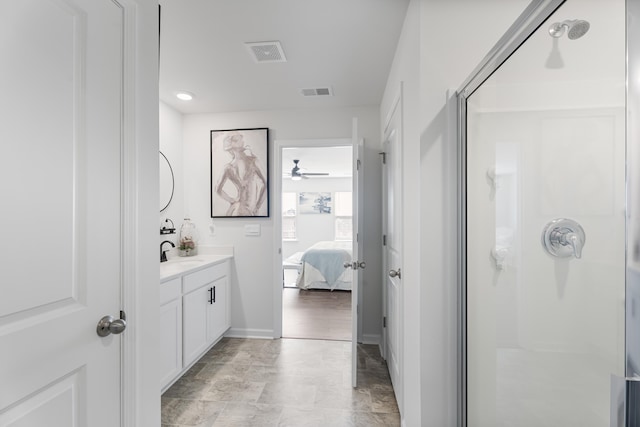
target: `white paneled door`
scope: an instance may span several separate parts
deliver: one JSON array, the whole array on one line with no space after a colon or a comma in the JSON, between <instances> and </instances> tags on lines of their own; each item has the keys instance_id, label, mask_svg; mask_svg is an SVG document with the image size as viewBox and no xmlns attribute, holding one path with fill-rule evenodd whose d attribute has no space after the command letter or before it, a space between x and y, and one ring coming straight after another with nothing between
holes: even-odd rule
<instances>
[{"instance_id":1,"label":"white paneled door","mask_svg":"<svg viewBox=\"0 0 640 427\"><path fill-rule=\"evenodd\" d=\"M22 0L0 2L0 111L2 118L0 133L3 151L0 161L2 243L0 247L1 280L0 315L0 426L117 426L121 424L120 371L121 335L97 336L96 325L104 315L120 316L122 245L121 195L122 179L122 135L123 9L117 2L109 0Z\"/></svg>"},{"instance_id":2,"label":"white paneled door","mask_svg":"<svg viewBox=\"0 0 640 427\"><path fill-rule=\"evenodd\" d=\"M401 98L398 98L386 125L383 146L383 167L384 245L385 321L385 355L389 371L399 408L402 412L402 361L400 353L402 342L401 304L402 298L401 286L402 280L402 244L401 237L402 218L401 167Z\"/></svg>"},{"instance_id":3,"label":"white paneled door","mask_svg":"<svg viewBox=\"0 0 640 427\"><path fill-rule=\"evenodd\" d=\"M352 386L356 388L357 384L358 353L357 353L359 324L361 324L361 318L359 306L361 303L361 294L362 274L358 271L365 268L363 245L363 235L362 230L363 224L362 217L363 173L362 162L364 146L364 141L358 137L358 122L357 118L353 118L352 127L352 140L353 152L352 159L353 163L352 178L352 229L353 233L352 242L352 261L351 268L353 269L351 302L352 304Z\"/></svg>"}]
</instances>

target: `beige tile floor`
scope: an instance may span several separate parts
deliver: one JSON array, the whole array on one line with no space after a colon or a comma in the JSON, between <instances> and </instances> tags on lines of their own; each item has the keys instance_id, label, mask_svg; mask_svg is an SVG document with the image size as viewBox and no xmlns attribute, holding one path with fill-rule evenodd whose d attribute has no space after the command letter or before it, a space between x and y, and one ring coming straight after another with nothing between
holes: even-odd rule
<instances>
[{"instance_id":1,"label":"beige tile floor","mask_svg":"<svg viewBox=\"0 0 640 427\"><path fill-rule=\"evenodd\" d=\"M321 339L351 341L351 291L301 290L297 288L283 288L283 327L282 336L288 338Z\"/></svg>"},{"instance_id":2,"label":"beige tile floor","mask_svg":"<svg viewBox=\"0 0 640 427\"><path fill-rule=\"evenodd\" d=\"M360 345L358 351L359 367L357 388L351 388L351 342L291 339L261 340L224 338L217 344L162 396L162 426L261 426L321 427L336 426L389 427L400 426L400 418L385 362L381 359L377 346Z\"/></svg>"}]
</instances>

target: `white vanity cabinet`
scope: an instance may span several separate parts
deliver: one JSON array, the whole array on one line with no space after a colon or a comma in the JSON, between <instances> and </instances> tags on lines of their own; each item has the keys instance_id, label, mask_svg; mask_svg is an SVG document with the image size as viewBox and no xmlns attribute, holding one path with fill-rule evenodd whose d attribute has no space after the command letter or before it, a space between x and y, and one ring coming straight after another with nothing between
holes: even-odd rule
<instances>
[{"instance_id":1,"label":"white vanity cabinet","mask_svg":"<svg viewBox=\"0 0 640 427\"><path fill-rule=\"evenodd\" d=\"M187 269L181 273L174 273L172 278L164 278L161 284L161 305L160 309L161 347L160 359L162 368L161 389L165 390L223 336L230 326L229 276L230 263L227 257L221 261L203 264L197 268ZM165 267L176 270L180 264L176 262Z\"/></svg>"},{"instance_id":2,"label":"white vanity cabinet","mask_svg":"<svg viewBox=\"0 0 640 427\"><path fill-rule=\"evenodd\" d=\"M183 276L183 365L188 365L193 362L228 329L227 311L228 263L226 262Z\"/></svg>"},{"instance_id":3,"label":"white vanity cabinet","mask_svg":"<svg viewBox=\"0 0 640 427\"><path fill-rule=\"evenodd\" d=\"M159 357L161 372L161 383L163 387L170 382L181 372L183 367L182 358L182 299L181 278L176 278L162 284L160 290L160 321L159 325L162 332L160 336L160 352Z\"/></svg>"}]
</instances>

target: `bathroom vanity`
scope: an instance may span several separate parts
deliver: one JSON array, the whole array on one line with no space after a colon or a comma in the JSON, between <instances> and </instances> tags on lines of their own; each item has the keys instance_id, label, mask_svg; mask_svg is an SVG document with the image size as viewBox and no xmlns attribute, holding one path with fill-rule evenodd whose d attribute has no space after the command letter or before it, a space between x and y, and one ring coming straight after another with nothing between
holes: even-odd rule
<instances>
[{"instance_id":1,"label":"bathroom vanity","mask_svg":"<svg viewBox=\"0 0 640 427\"><path fill-rule=\"evenodd\" d=\"M161 369L161 391L163 392L185 372L208 350L220 339L230 326L230 317L229 280L231 255L212 255L204 254L192 257L176 258L160 264L160 319L161 343L159 356Z\"/></svg>"}]
</instances>

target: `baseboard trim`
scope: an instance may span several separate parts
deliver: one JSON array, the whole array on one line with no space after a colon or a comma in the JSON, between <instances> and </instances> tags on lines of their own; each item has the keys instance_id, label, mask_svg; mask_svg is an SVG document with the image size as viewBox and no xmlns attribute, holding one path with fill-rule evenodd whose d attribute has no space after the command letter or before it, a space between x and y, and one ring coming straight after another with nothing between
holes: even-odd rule
<instances>
[{"instance_id":1,"label":"baseboard trim","mask_svg":"<svg viewBox=\"0 0 640 427\"><path fill-rule=\"evenodd\" d=\"M363 334L362 337L362 343L365 344L372 344L380 346L381 342L381 335L377 334Z\"/></svg>"},{"instance_id":2,"label":"baseboard trim","mask_svg":"<svg viewBox=\"0 0 640 427\"><path fill-rule=\"evenodd\" d=\"M265 339L273 339L274 334L273 330L259 329L230 328L225 335L225 337L234 338L242 338Z\"/></svg>"}]
</instances>

